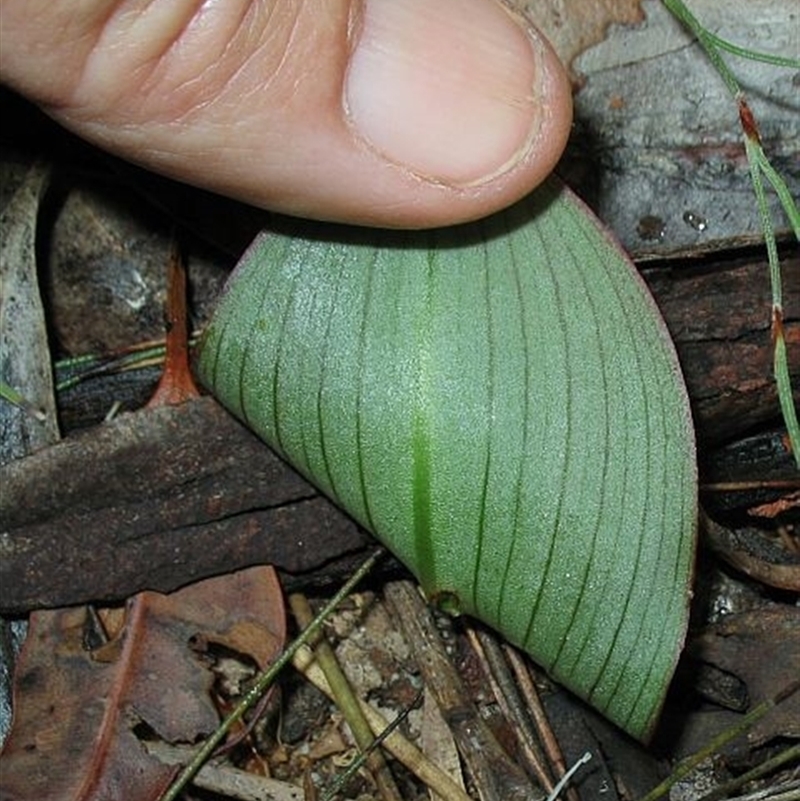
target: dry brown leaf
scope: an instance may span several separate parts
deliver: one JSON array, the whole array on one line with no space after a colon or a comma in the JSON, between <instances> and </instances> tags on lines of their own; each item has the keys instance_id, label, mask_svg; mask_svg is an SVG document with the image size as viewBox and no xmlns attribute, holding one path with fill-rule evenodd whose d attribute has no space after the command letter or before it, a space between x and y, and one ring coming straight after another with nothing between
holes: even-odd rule
<instances>
[{"instance_id":1,"label":"dry brown leaf","mask_svg":"<svg viewBox=\"0 0 800 801\"><path fill-rule=\"evenodd\" d=\"M128 602L126 620L116 639L96 650L86 648L86 635L91 629L85 607L35 613L31 617L31 629L15 673L15 722L4 750L0 792L3 801L79 801L152 801L166 788L175 771L148 753L139 737L159 737L171 743L193 743L216 728L219 717L209 695L215 679L198 644L216 643L253 661L263 669L282 648L285 635L285 612L279 583L273 568L257 567L191 585L170 595L145 591Z\"/></svg>"},{"instance_id":2,"label":"dry brown leaf","mask_svg":"<svg viewBox=\"0 0 800 801\"><path fill-rule=\"evenodd\" d=\"M729 529L707 518L704 522L706 542L712 551L729 564L751 577L769 586L793 592L800 592L800 554L797 550L794 540L787 535L786 539L776 538L757 528L745 527L738 529ZM785 511L781 506L778 511ZM773 509L775 504L769 504Z\"/></svg>"},{"instance_id":3,"label":"dry brown leaf","mask_svg":"<svg viewBox=\"0 0 800 801\"><path fill-rule=\"evenodd\" d=\"M800 667L800 609L786 606L760 609L740 614L730 615L695 638L690 647L692 656L742 680L746 684L750 703L750 708L784 690L797 680ZM757 746L775 737L800 737L800 693L796 692L781 702L748 732L749 744Z\"/></svg>"},{"instance_id":4,"label":"dry brown leaf","mask_svg":"<svg viewBox=\"0 0 800 801\"><path fill-rule=\"evenodd\" d=\"M573 83L580 84L580 77L573 68L573 62L582 52L605 39L608 27L612 24L635 24L643 21L644 17L639 0L547 0L509 0L509 5L525 15L548 38L562 62L568 67Z\"/></svg>"}]
</instances>

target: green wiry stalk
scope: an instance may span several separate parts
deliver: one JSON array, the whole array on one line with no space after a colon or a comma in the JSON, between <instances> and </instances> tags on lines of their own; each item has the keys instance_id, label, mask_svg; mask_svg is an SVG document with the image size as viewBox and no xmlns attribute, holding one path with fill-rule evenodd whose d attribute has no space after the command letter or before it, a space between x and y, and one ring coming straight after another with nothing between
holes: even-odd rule
<instances>
[{"instance_id":1,"label":"green wiry stalk","mask_svg":"<svg viewBox=\"0 0 800 801\"><path fill-rule=\"evenodd\" d=\"M793 397L783 325L782 286L780 265L772 220L768 209L762 177L766 178L776 193L793 230L796 239L800 240L800 213L784 181L773 167L763 149L756 122L745 99L741 86L721 55L720 49L735 55L780 66L800 67L800 62L796 59L777 57L755 52L726 41L707 31L681 0L663 0L665 7L695 36L738 104L747 158L767 250L772 292L772 308L771 327L774 345L773 365L781 409L796 463L800 469L800 427Z\"/></svg>"},{"instance_id":2,"label":"green wiry stalk","mask_svg":"<svg viewBox=\"0 0 800 801\"><path fill-rule=\"evenodd\" d=\"M3 400L23 410L30 415L41 422L45 419L45 415L43 411L36 408L31 402L15 389L6 383L0 380L0 400Z\"/></svg>"},{"instance_id":3,"label":"green wiry stalk","mask_svg":"<svg viewBox=\"0 0 800 801\"><path fill-rule=\"evenodd\" d=\"M666 795L673 786L687 776L699 765L704 761L721 750L725 745L746 732L778 704L793 695L800 687L800 682L795 681L775 695L764 700L743 716L735 723L718 734L705 746L693 754L681 761L672 774L640 799L640 801L656 801Z\"/></svg>"},{"instance_id":4,"label":"green wiry stalk","mask_svg":"<svg viewBox=\"0 0 800 801\"><path fill-rule=\"evenodd\" d=\"M779 261L772 222L768 209L762 178L761 159L766 159L756 138L746 134L745 142L749 165L763 230L765 234L772 290L772 307L773 311L772 326L774 344L773 365L777 385L780 404L796 463L800 468L800 428L793 399L791 381L789 373L787 351L783 325L782 287Z\"/></svg>"},{"instance_id":5,"label":"green wiry stalk","mask_svg":"<svg viewBox=\"0 0 800 801\"><path fill-rule=\"evenodd\" d=\"M372 753L397 729L413 710L417 708L422 698L422 691L420 691L412 703L397 715L378 736L372 739L367 749L359 753L347 769L338 779L335 784L323 798L323 801L332 801L347 783L361 768L367 761Z\"/></svg>"},{"instance_id":6,"label":"green wiry stalk","mask_svg":"<svg viewBox=\"0 0 800 801\"><path fill-rule=\"evenodd\" d=\"M759 52L746 48L740 46L714 34L707 30L705 34L707 41L720 50L723 50L737 56L751 60L776 66L796 69L800 68L800 59Z\"/></svg>"}]
</instances>

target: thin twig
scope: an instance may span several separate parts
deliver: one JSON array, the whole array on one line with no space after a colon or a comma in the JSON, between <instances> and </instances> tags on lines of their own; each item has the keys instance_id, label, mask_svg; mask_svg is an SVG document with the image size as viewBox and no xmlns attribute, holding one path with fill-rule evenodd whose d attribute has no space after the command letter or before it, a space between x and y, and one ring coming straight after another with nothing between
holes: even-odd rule
<instances>
[{"instance_id":1,"label":"thin twig","mask_svg":"<svg viewBox=\"0 0 800 801\"><path fill-rule=\"evenodd\" d=\"M348 767L328 793L324 796L323 801L332 801L349 780L373 755L381 753L378 750L382 744L403 722L414 709L418 707L423 697L423 691L420 690L411 704L401 711L386 727L378 736L371 740L369 744Z\"/></svg>"},{"instance_id":2,"label":"thin twig","mask_svg":"<svg viewBox=\"0 0 800 801\"><path fill-rule=\"evenodd\" d=\"M531 677L529 668L517 650L506 644L504 649L526 703L536 726L539 739L542 743L549 760L554 767L556 775L564 775L567 771L566 762L555 735L553 731L535 685ZM574 796L574 791L570 789L567 796Z\"/></svg>"},{"instance_id":3,"label":"thin twig","mask_svg":"<svg viewBox=\"0 0 800 801\"><path fill-rule=\"evenodd\" d=\"M716 801L720 799L730 798L734 792L749 782L773 772L779 767L796 760L800 759L800 743L789 747L752 769L730 781L720 785L699 799L699 801Z\"/></svg>"},{"instance_id":4,"label":"thin twig","mask_svg":"<svg viewBox=\"0 0 800 801\"><path fill-rule=\"evenodd\" d=\"M779 693L761 702L735 724L729 727L716 736L702 748L692 755L683 760L668 777L643 797L640 801L654 801L668 793L671 787L690 773L702 762L719 751L722 747L748 730L769 712L779 703L789 697L800 689L800 681L795 681Z\"/></svg>"},{"instance_id":5,"label":"thin twig","mask_svg":"<svg viewBox=\"0 0 800 801\"><path fill-rule=\"evenodd\" d=\"M530 719L519 692L512 678L501 648L489 633L469 627L467 633L469 640L485 667L485 671L496 699L504 715L514 726L522 752L525 756L531 770L536 776L546 793L553 793L554 783L545 763L544 757L532 728Z\"/></svg>"}]
</instances>

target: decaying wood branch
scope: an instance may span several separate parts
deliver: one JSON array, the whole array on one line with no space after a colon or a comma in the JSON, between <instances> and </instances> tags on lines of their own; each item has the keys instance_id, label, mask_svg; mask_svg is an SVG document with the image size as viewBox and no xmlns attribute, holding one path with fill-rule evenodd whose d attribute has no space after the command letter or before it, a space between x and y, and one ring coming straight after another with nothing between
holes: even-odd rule
<instances>
[{"instance_id":1,"label":"decaying wood branch","mask_svg":"<svg viewBox=\"0 0 800 801\"><path fill-rule=\"evenodd\" d=\"M771 331L771 294L766 261L742 259L720 264L693 265L689 262L675 262L671 268L646 270L645 278L664 317L676 346L688 388L699 440L706 444L734 438L780 415L774 375ZM783 264L784 286L785 333L793 382L800 379L800 258L785 259Z\"/></svg>"},{"instance_id":2,"label":"decaying wood branch","mask_svg":"<svg viewBox=\"0 0 800 801\"><path fill-rule=\"evenodd\" d=\"M501 747L487 724L473 704L469 702L465 686L447 654L430 611L420 595L415 585L407 581L389 582L385 588L385 597L399 622L414 654L426 687L432 694L459 747L460 754L481 798L487 801L541 801L545 796L541 789L534 786L516 762L511 760Z\"/></svg>"},{"instance_id":3,"label":"decaying wood branch","mask_svg":"<svg viewBox=\"0 0 800 801\"><path fill-rule=\"evenodd\" d=\"M332 580L352 567L352 557L372 540L211 399L204 398L177 406L130 413L2 468L2 533L0 537L0 609L5 612L123 598L145 588L167 591L200 578L258 563L270 563L289 573L311 573L323 567Z\"/></svg>"}]
</instances>

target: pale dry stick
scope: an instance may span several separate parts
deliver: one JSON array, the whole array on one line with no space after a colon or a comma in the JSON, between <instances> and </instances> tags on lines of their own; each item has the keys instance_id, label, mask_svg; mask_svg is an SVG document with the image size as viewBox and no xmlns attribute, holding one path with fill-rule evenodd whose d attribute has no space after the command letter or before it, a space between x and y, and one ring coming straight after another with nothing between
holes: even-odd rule
<instances>
[{"instance_id":1,"label":"pale dry stick","mask_svg":"<svg viewBox=\"0 0 800 801\"><path fill-rule=\"evenodd\" d=\"M544 763L544 758L530 729L529 718L523 707L523 703L510 675L507 664L503 657L503 652L491 636L470 626L467 630L468 638L484 667L484 672L488 679L495 697L506 719L515 724L518 742L530 767L548 795L553 792L554 786L552 779Z\"/></svg>"},{"instance_id":2,"label":"pale dry stick","mask_svg":"<svg viewBox=\"0 0 800 801\"><path fill-rule=\"evenodd\" d=\"M567 771L567 766L556 737L552 729L527 665L516 649L508 645L504 645L504 651L514 673L519 686L535 724L541 741L551 763L555 767L557 775L564 775ZM575 794L571 788L566 792L571 799Z\"/></svg>"},{"instance_id":3,"label":"pale dry stick","mask_svg":"<svg viewBox=\"0 0 800 801\"><path fill-rule=\"evenodd\" d=\"M701 492L718 492L722 493L766 489L771 489L780 490L784 489L791 490L800 489L800 479L770 479L764 480L700 483L699 488Z\"/></svg>"},{"instance_id":4,"label":"pale dry stick","mask_svg":"<svg viewBox=\"0 0 800 801\"><path fill-rule=\"evenodd\" d=\"M207 763L200 769L194 778L193 785L224 797L244 801L303 801L305 795L301 788L289 783L257 775L234 767L226 763L216 760ZM190 760L196 749L189 746L176 746L160 741L144 741L143 746L148 753L156 758L163 764L180 766Z\"/></svg>"},{"instance_id":5,"label":"pale dry stick","mask_svg":"<svg viewBox=\"0 0 800 801\"><path fill-rule=\"evenodd\" d=\"M406 739L399 731L395 730L384 742L386 749L410 771L430 788L449 801L472 801L469 795L454 782L448 775L429 760L424 753ZM332 692L322 670L315 661L313 653L309 647L303 645L295 654L292 661L295 668L325 694L332 698ZM373 732L377 736L385 730L390 723L364 700L359 698L359 705Z\"/></svg>"},{"instance_id":6,"label":"pale dry stick","mask_svg":"<svg viewBox=\"0 0 800 801\"><path fill-rule=\"evenodd\" d=\"M423 752L436 764L451 776L454 781L465 790L466 788L461 759L454 737L439 707L430 690L424 687L424 693L422 709L422 717L419 725L421 730L418 744ZM430 801L449 801L438 794L430 792Z\"/></svg>"},{"instance_id":7,"label":"pale dry stick","mask_svg":"<svg viewBox=\"0 0 800 801\"><path fill-rule=\"evenodd\" d=\"M313 645L318 664L322 669L334 694L334 699L350 727L357 745L361 752L367 754L366 763L374 778L381 796L386 801L402 801L399 791L379 748L369 752L373 742L373 734L368 722L362 714L358 700L340 665L333 650L321 632ZM301 593L293 593L288 598L293 614L302 628L308 627L313 619L314 615L307 598Z\"/></svg>"}]
</instances>

